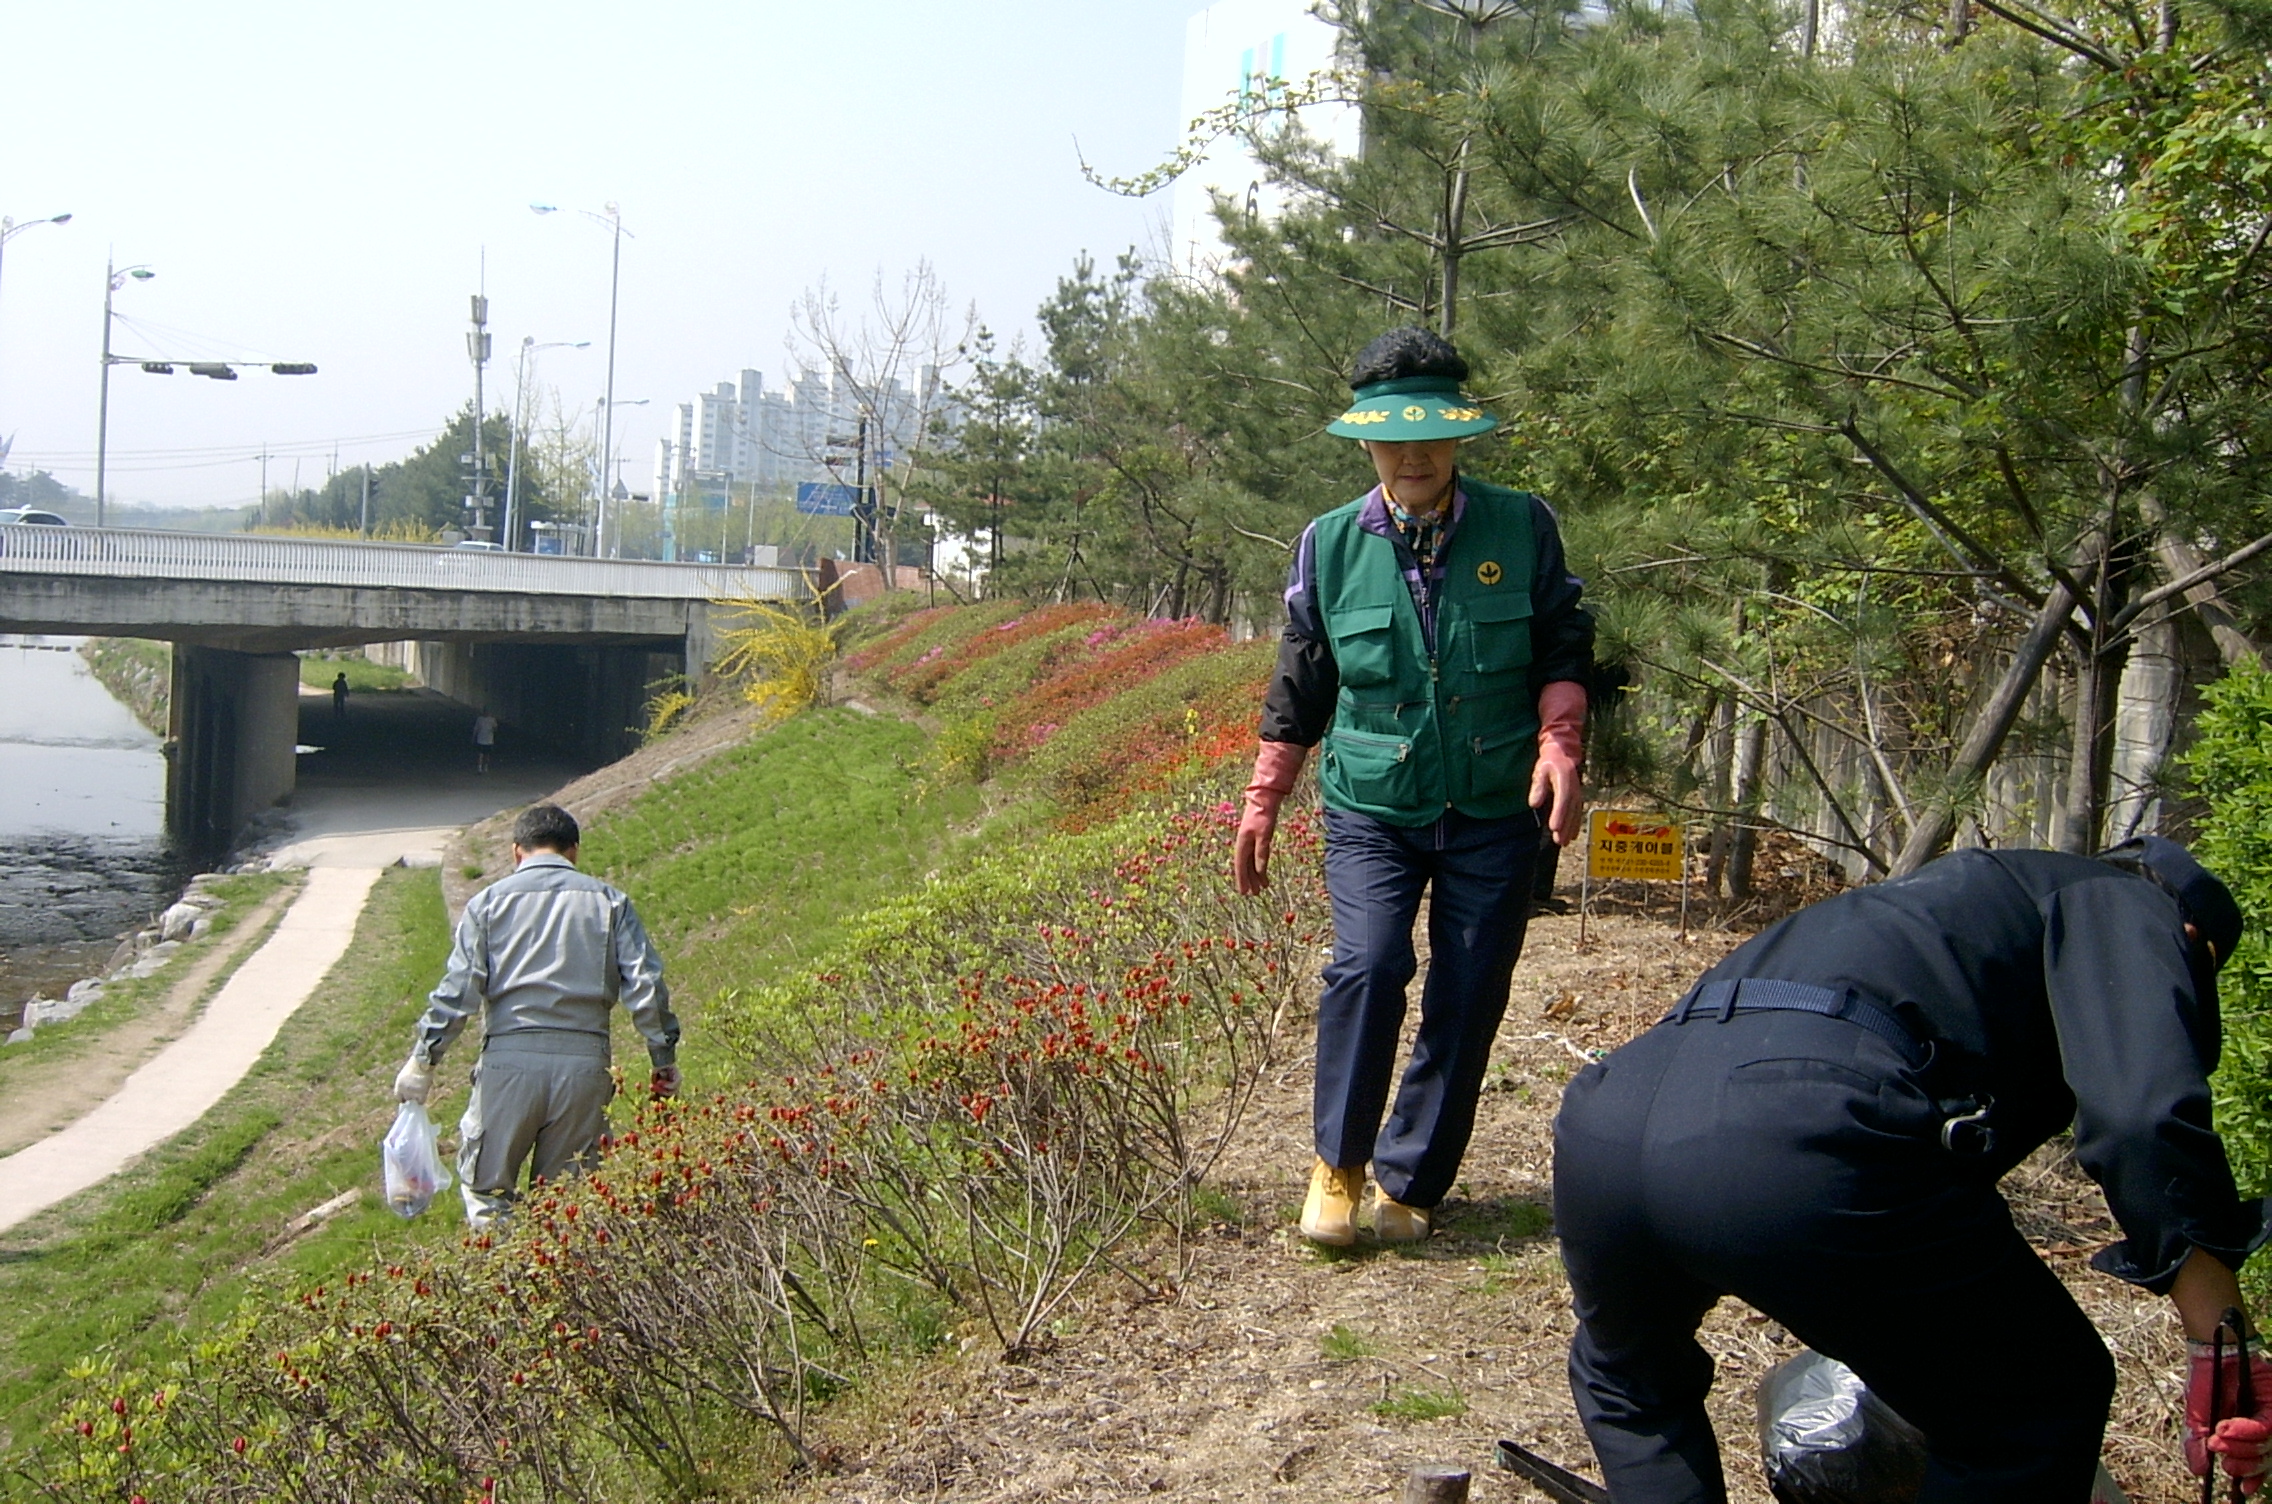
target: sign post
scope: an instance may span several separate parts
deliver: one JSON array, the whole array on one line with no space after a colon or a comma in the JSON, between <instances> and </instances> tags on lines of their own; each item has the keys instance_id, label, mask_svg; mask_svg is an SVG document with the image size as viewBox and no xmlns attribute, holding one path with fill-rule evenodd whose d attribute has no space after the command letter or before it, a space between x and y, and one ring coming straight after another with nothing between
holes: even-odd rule
<instances>
[{"instance_id":1,"label":"sign post","mask_svg":"<svg viewBox=\"0 0 2272 1504\"><path fill-rule=\"evenodd\" d=\"M1686 940L1688 928L1688 892L1685 877L1685 853L1682 827L1659 813L1596 809L1588 813L1584 872L1582 876L1580 946L1585 943L1591 883L1596 879L1671 880L1681 884L1681 938Z\"/></svg>"}]
</instances>

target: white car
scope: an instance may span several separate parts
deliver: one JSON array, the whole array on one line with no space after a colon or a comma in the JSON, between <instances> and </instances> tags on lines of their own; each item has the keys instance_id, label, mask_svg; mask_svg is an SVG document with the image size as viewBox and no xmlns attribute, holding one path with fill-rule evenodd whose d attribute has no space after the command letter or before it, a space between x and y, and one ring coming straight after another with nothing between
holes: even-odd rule
<instances>
[{"instance_id":1,"label":"white car","mask_svg":"<svg viewBox=\"0 0 2272 1504\"><path fill-rule=\"evenodd\" d=\"M0 525L23 524L67 526L66 519L52 512L28 507L0 509Z\"/></svg>"}]
</instances>

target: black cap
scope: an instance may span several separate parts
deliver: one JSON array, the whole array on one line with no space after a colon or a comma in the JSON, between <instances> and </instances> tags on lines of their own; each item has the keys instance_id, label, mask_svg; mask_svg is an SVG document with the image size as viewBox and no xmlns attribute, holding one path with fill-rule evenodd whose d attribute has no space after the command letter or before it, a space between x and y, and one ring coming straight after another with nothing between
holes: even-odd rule
<instances>
[{"instance_id":1,"label":"black cap","mask_svg":"<svg viewBox=\"0 0 2272 1504\"><path fill-rule=\"evenodd\" d=\"M2177 898L2186 920L2193 924L2212 950L2216 965L2221 968L2237 947L2243 931L2243 918L2236 900L2222 881L2199 864L2182 845L2159 836L2141 836L2100 853L2101 859L2137 868Z\"/></svg>"}]
</instances>

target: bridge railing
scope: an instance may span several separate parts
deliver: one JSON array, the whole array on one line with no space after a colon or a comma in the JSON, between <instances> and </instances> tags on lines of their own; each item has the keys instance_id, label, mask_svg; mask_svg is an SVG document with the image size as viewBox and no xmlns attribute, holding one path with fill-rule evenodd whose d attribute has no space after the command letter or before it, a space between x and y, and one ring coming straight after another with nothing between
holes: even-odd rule
<instances>
[{"instance_id":1,"label":"bridge railing","mask_svg":"<svg viewBox=\"0 0 2272 1504\"><path fill-rule=\"evenodd\" d=\"M811 599L810 571L795 568L592 559L416 545L232 534L0 523L0 573L202 581L677 599L745 598L805 601Z\"/></svg>"}]
</instances>

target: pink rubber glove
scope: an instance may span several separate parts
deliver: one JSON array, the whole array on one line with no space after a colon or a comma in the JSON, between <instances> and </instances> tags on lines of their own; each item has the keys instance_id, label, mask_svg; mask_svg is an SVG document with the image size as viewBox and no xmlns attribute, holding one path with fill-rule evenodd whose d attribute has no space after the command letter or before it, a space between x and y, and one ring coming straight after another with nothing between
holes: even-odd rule
<instances>
[{"instance_id":1,"label":"pink rubber glove","mask_svg":"<svg viewBox=\"0 0 2272 1504\"><path fill-rule=\"evenodd\" d=\"M1234 838L1234 878L1239 893L1250 896L1262 892L1268 885L1270 850L1280 806L1294 787L1309 751L1299 744L1264 740L1259 743L1253 778L1244 793L1242 814Z\"/></svg>"},{"instance_id":2,"label":"pink rubber glove","mask_svg":"<svg viewBox=\"0 0 2272 1504\"><path fill-rule=\"evenodd\" d=\"M1543 687L1537 704L1541 723L1538 739L1539 750L1529 796L1532 808L1547 807L1547 826L1557 846L1567 846L1575 838L1582 799L1578 768L1583 750L1583 733L1588 701L1584 686L1573 681L1553 681Z\"/></svg>"},{"instance_id":3,"label":"pink rubber glove","mask_svg":"<svg viewBox=\"0 0 2272 1504\"><path fill-rule=\"evenodd\" d=\"M2242 1480L2245 1492L2256 1493L2272 1460L2266 1441L2272 1440L2272 1366L2251 1338L2245 1357L2252 1395L2245 1411L2238 1402L2243 1357L2228 1342L2219 1365L2208 1342L2189 1342L2190 1361L2185 1408L2185 1449L2188 1466L2197 1477L2208 1474L2214 1457L2221 1458L2225 1473Z\"/></svg>"}]
</instances>

